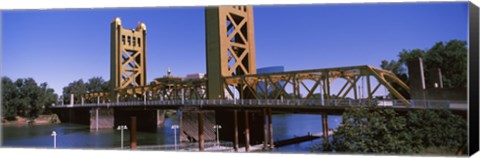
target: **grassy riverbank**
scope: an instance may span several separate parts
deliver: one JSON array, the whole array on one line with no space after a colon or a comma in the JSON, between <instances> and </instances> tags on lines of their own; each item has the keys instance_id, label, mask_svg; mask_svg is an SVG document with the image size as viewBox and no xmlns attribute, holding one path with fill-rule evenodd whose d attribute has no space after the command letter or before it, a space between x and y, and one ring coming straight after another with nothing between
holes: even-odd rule
<instances>
[{"instance_id":1,"label":"grassy riverbank","mask_svg":"<svg viewBox=\"0 0 480 158\"><path fill-rule=\"evenodd\" d=\"M36 118L35 119L31 119L23 117L18 116L6 118L7 117L2 116L2 123L1 121L2 126L19 126L34 125L38 125L53 124L60 123L60 121L57 115L56 114L52 114L50 115L40 115Z\"/></svg>"}]
</instances>

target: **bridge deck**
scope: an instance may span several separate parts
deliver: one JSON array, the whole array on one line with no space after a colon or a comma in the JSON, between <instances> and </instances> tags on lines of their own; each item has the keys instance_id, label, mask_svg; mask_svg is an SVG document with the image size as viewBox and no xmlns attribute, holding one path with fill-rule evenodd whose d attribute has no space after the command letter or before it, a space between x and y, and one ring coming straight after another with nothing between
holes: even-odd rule
<instances>
[{"instance_id":1,"label":"bridge deck","mask_svg":"<svg viewBox=\"0 0 480 158\"><path fill-rule=\"evenodd\" d=\"M341 102L337 102L331 99L331 103L326 103L319 100L308 99L280 100L247 100L242 100L176 100L154 101L141 101L121 102L90 104L58 105L51 108L93 108L97 107L116 108L138 108L173 109L186 109L190 108L197 109L213 110L224 109L251 109L270 108L276 111L303 112L311 111L314 112L328 110L332 112L342 112L346 109L353 107L365 107L369 105L368 100L345 100ZM468 108L466 101L434 100L410 100L410 105L406 105L401 102L394 100L389 100L387 101L376 101L378 105L376 106L383 108L392 108L401 111L405 111L415 109L449 109L453 111L461 111L466 112Z\"/></svg>"}]
</instances>

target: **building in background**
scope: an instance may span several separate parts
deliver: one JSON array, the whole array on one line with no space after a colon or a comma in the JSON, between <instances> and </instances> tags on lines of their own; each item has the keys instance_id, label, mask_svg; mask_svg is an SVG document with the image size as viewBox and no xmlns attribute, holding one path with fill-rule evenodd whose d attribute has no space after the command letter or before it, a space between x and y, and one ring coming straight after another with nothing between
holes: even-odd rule
<instances>
[{"instance_id":1,"label":"building in background","mask_svg":"<svg viewBox=\"0 0 480 158\"><path fill-rule=\"evenodd\" d=\"M204 78L205 74L201 73L196 73L192 74L187 74L186 77L183 78L184 81L189 80L199 80Z\"/></svg>"},{"instance_id":2,"label":"building in background","mask_svg":"<svg viewBox=\"0 0 480 158\"><path fill-rule=\"evenodd\" d=\"M271 67L267 67L259 68L257 70L257 74L261 74L272 73L284 72L284 66L269 66Z\"/></svg>"},{"instance_id":3,"label":"building in background","mask_svg":"<svg viewBox=\"0 0 480 158\"><path fill-rule=\"evenodd\" d=\"M257 70L257 74L262 74L277 73L284 72L284 66L269 66L271 67L267 67L259 68ZM263 96L267 95L270 99L270 94L274 89L274 87L269 87L267 88L265 83L263 82L259 82L258 85L257 90L257 94L258 92L259 96ZM280 81L277 84L283 85L285 81ZM263 94L266 92L268 94ZM271 99L273 99L272 97Z\"/></svg>"}]
</instances>

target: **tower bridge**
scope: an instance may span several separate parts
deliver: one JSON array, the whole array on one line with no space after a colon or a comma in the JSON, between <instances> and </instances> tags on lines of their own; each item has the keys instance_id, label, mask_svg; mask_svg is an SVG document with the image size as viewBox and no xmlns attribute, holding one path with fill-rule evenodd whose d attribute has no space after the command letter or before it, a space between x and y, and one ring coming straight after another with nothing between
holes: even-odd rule
<instances>
[{"instance_id":1,"label":"tower bridge","mask_svg":"<svg viewBox=\"0 0 480 158\"><path fill-rule=\"evenodd\" d=\"M146 47L146 24L140 22L135 29L124 29L119 18L115 18L111 24L111 67L110 82L114 87L113 91L88 93L74 97L82 103L52 107L62 121L89 124L92 129L111 128L128 123L130 117L134 116L138 122L139 130L154 129L162 122L164 109L171 109L183 111L180 121L180 138L181 142L194 141L199 143L199 150L204 150L204 141L215 140L215 133L211 127L216 124L223 126L220 140L233 142L235 151L242 145L248 151L251 145L262 144L265 149L274 147L271 112L310 113L322 114L323 137L328 137L328 114L342 114L348 108L366 106L379 103L374 95L382 85L396 100L389 100L391 105L382 104L384 108L393 108L398 111L431 108L447 108L466 113L466 108L453 107L450 101L437 101L413 100L402 94L391 85L396 84L409 93L411 88L390 71L366 65L315 69L263 74L256 74L256 54L255 49L253 9L251 6L221 6L205 8L207 77L193 80L183 80L169 75L158 79L148 84L146 80ZM366 97L362 97L358 88L360 78L366 81ZM344 82L343 86L338 90L331 87L333 83L340 80ZM314 92L319 92L320 96L316 97ZM303 97L300 92L307 92Z\"/></svg>"}]
</instances>

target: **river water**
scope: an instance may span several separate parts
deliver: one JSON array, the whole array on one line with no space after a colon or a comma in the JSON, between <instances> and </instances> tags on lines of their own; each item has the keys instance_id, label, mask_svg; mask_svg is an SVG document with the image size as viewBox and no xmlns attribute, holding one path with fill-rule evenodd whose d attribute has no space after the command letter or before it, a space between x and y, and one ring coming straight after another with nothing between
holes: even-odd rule
<instances>
[{"instance_id":1,"label":"river water","mask_svg":"<svg viewBox=\"0 0 480 158\"><path fill-rule=\"evenodd\" d=\"M83 125L64 123L59 124L49 125L21 126L13 126L3 127L2 132L2 146L6 147L39 148L53 148L53 142L52 131L56 131L57 135L57 148L78 149L108 149L119 148L121 144L121 132L114 129L104 129L97 131L89 129L89 126ZM322 132L321 119L321 115L303 114L276 114L272 116L274 132L274 140L280 140L307 135L308 132L314 134ZM178 119L174 117L165 119L164 126L158 128L156 132L141 132L137 131L137 146L148 145L157 145L174 144L174 132L170 127L174 124L178 124ZM322 139L315 140L276 148L271 152L296 153L308 153L313 145L320 143ZM341 116L329 116L329 128L336 129L341 121ZM128 146L129 140L129 134L128 130L124 132L124 144Z\"/></svg>"}]
</instances>

